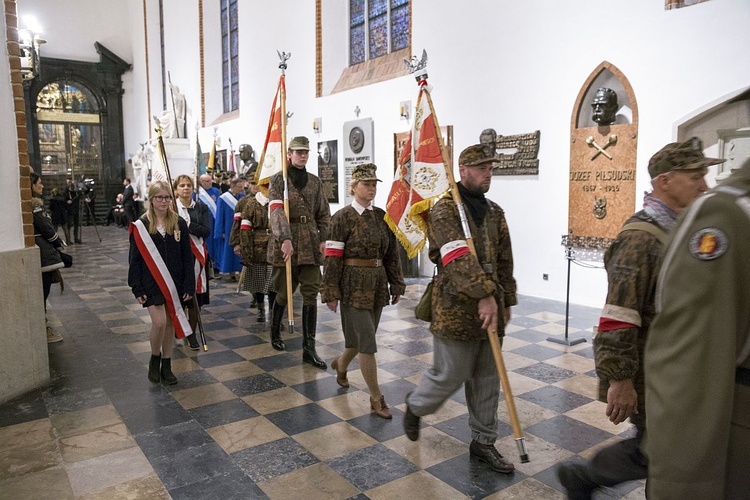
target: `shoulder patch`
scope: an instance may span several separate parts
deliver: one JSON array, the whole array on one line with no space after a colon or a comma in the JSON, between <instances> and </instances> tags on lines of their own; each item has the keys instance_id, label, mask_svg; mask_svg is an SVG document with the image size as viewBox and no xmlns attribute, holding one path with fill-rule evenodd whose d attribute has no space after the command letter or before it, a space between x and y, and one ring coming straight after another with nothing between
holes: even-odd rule
<instances>
[{"instance_id":1,"label":"shoulder patch","mask_svg":"<svg viewBox=\"0 0 750 500\"><path fill-rule=\"evenodd\" d=\"M708 227L698 230L690 237L689 248L691 254L695 257L701 260L713 260L725 254L728 248L728 239L725 233L717 228Z\"/></svg>"}]
</instances>

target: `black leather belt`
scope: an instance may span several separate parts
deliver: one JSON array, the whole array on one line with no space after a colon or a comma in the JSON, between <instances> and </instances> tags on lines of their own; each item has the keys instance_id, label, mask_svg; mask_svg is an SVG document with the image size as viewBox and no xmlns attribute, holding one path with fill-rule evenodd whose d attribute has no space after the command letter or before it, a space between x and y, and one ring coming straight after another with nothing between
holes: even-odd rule
<instances>
[{"instance_id":1,"label":"black leather belt","mask_svg":"<svg viewBox=\"0 0 750 500\"><path fill-rule=\"evenodd\" d=\"M294 217L290 217L289 220L290 223L295 223L306 224L307 222L307 217L303 215L304 216Z\"/></svg>"},{"instance_id":2,"label":"black leather belt","mask_svg":"<svg viewBox=\"0 0 750 500\"><path fill-rule=\"evenodd\" d=\"M747 386L750 386L750 369L746 368L738 367L735 374L735 383Z\"/></svg>"}]
</instances>

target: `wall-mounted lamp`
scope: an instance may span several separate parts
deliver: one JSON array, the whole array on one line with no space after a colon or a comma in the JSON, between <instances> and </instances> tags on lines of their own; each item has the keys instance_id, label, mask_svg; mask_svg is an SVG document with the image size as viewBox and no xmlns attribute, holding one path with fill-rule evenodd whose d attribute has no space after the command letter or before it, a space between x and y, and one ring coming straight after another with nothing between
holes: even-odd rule
<instances>
[{"instance_id":1,"label":"wall-mounted lamp","mask_svg":"<svg viewBox=\"0 0 750 500\"><path fill-rule=\"evenodd\" d=\"M314 118L312 126L313 126L313 129L316 134L320 134L322 131L322 119L321 117L318 117Z\"/></svg>"},{"instance_id":2,"label":"wall-mounted lamp","mask_svg":"<svg viewBox=\"0 0 750 500\"><path fill-rule=\"evenodd\" d=\"M410 119L411 107L411 101L404 101L400 103L400 117L403 119L408 120Z\"/></svg>"},{"instance_id":3,"label":"wall-mounted lamp","mask_svg":"<svg viewBox=\"0 0 750 500\"><path fill-rule=\"evenodd\" d=\"M21 69L22 75L24 81L29 81L39 75L40 71L40 46L47 41L42 39L39 34L27 29L19 30L19 42Z\"/></svg>"}]
</instances>

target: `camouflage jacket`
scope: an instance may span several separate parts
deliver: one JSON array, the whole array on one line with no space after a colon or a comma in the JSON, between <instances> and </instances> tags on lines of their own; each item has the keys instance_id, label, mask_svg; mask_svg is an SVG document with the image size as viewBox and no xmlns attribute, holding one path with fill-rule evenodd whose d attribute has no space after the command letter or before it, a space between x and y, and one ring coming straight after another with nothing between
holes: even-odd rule
<instances>
[{"instance_id":1,"label":"camouflage jacket","mask_svg":"<svg viewBox=\"0 0 750 500\"><path fill-rule=\"evenodd\" d=\"M433 317L430 329L434 336L448 339L467 340L487 340L487 331L482 329L478 313L478 301L491 295L495 296L499 307L497 331L500 336L505 335L501 312L504 307L517 305L516 283L513 277L513 261L510 237L503 210L495 203L487 199L488 211L481 226L477 227L469 215L469 224L476 249L477 258L464 250L466 244L459 218L457 207L452 199L444 198L436 203L429 213L429 258L438 265L438 271L434 284L432 300Z\"/></svg>"},{"instance_id":2,"label":"camouflage jacket","mask_svg":"<svg viewBox=\"0 0 750 500\"><path fill-rule=\"evenodd\" d=\"M270 232L268 210L268 201L264 197L260 198L266 203L260 203L257 195L243 197L235 206L235 217L232 227L229 243L231 247L240 245L242 261L246 264L267 264L269 236Z\"/></svg>"},{"instance_id":3,"label":"camouflage jacket","mask_svg":"<svg viewBox=\"0 0 750 500\"><path fill-rule=\"evenodd\" d=\"M350 205L336 212L332 218L330 234L325 257L323 278L320 289L323 304L335 299L345 304L362 309L371 309L389 304L391 295L404 295L405 289L396 237L384 221L385 211L374 206L372 210L365 210L361 216L354 207ZM349 258L366 259L382 259L382 267L360 267L344 265L344 260Z\"/></svg>"},{"instance_id":4,"label":"camouflage jacket","mask_svg":"<svg viewBox=\"0 0 750 500\"><path fill-rule=\"evenodd\" d=\"M291 223L286 219L283 207L284 181L281 173L277 173L270 179L269 192L270 221L273 236L268 247L268 262L282 268L285 264L280 248L284 240L291 239L294 250L291 260L292 266L305 265L322 265L322 258L320 252L320 243L327 240L330 221L330 209L319 178L308 172L308 182L301 191L296 189L290 180L288 193Z\"/></svg>"},{"instance_id":5,"label":"camouflage jacket","mask_svg":"<svg viewBox=\"0 0 750 500\"><path fill-rule=\"evenodd\" d=\"M643 366L643 356L648 330L655 315L654 297L660 267L659 256L663 245L656 236L643 230L627 230L620 233L605 254L604 261L608 278L608 291L599 331L593 340L597 375L599 379L599 399L606 403L610 380L632 379L638 398L638 415L631 416L631 422L637 425L645 422L645 400ZM626 221L625 225L635 222L647 222L661 228L656 221L643 211L639 211ZM604 321L614 321L613 326L621 323L622 327L601 331Z\"/></svg>"}]
</instances>

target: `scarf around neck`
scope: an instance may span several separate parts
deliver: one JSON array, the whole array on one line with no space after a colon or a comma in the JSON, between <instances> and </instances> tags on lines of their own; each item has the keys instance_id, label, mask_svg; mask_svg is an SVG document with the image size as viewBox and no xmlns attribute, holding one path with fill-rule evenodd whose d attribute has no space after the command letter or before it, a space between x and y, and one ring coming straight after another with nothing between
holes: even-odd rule
<instances>
[{"instance_id":1,"label":"scarf around neck","mask_svg":"<svg viewBox=\"0 0 750 500\"><path fill-rule=\"evenodd\" d=\"M644 197L644 211L656 221L661 226L667 231L669 231L675 227L677 221L678 215L675 211L663 202L647 193Z\"/></svg>"},{"instance_id":2,"label":"scarf around neck","mask_svg":"<svg viewBox=\"0 0 750 500\"><path fill-rule=\"evenodd\" d=\"M306 168L301 169L294 166L290 164L287 173L289 178L296 189L301 191L306 186L308 179Z\"/></svg>"},{"instance_id":3,"label":"scarf around neck","mask_svg":"<svg viewBox=\"0 0 750 500\"><path fill-rule=\"evenodd\" d=\"M460 194L464 204L467 208L475 224L478 226L482 224L488 209L488 203L484 193L473 193L468 190L459 182L457 185Z\"/></svg>"}]
</instances>

